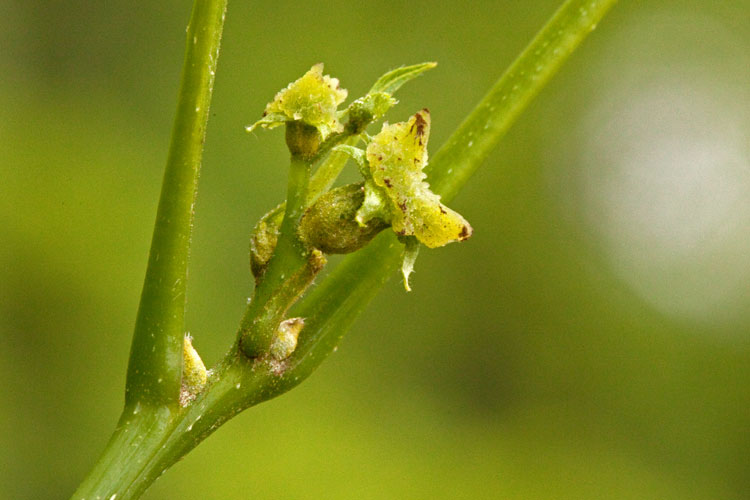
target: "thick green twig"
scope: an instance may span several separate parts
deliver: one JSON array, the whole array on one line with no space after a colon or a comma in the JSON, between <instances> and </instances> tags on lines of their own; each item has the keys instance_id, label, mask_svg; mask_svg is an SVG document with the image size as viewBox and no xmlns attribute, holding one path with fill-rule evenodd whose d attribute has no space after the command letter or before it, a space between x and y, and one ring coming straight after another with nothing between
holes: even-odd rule
<instances>
[{"instance_id":1,"label":"thick green twig","mask_svg":"<svg viewBox=\"0 0 750 500\"><path fill-rule=\"evenodd\" d=\"M181 381L186 281L194 201L221 37L223 29L227 0L195 0L187 32L186 49L177 109L146 275L133 338L126 385L126 404L116 430L97 464L73 495L73 499L115 498L119 500L138 497L143 489L131 489L132 484L140 482L144 469L174 426L181 409L178 402Z\"/></svg>"},{"instance_id":2,"label":"thick green twig","mask_svg":"<svg viewBox=\"0 0 750 500\"><path fill-rule=\"evenodd\" d=\"M177 109L146 274L132 344L126 384L126 405L131 407L137 404L177 406L181 376L187 267L193 218L193 204L195 198L205 135L227 0L196 0L187 32L187 42Z\"/></svg>"}]
</instances>

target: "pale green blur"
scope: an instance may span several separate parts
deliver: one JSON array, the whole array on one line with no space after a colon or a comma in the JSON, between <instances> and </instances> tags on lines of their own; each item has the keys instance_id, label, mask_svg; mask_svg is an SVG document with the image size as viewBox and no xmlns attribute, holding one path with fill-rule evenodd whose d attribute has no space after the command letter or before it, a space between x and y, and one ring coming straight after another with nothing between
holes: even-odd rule
<instances>
[{"instance_id":1,"label":"pale green blur","mask_svg":"<svg viewBox=\"0 0 750 500\"><path fill-rule=\"evenodd\" d=\"M144 498L171 499L745 499L750 491L750 61L750 2L621 1L527 111L452 206L471 222L475 233L469 241L421 253L407 294L396 275L320 370L293 392L237 416L160 479ZM102 451L121 410L130 338L142 283L173 116L190 2L57 2L0 0L0 396L0 499L67 499ZM379 75L396 66L434 60L439 66L402 88L386 120L400 122L427 106L432 114L431 155L558 6L558 1L400 2L260 2L232 0L229 6L197 204L187 320L195 348L210 367L231 344L252 286L247 245L255 222L284 197L287 161L283 133L245 133L277 91L319 61L354 96L363 95ZM356 179L356 167L349 165L345 181Z\"/></svg>"}]
</instances>

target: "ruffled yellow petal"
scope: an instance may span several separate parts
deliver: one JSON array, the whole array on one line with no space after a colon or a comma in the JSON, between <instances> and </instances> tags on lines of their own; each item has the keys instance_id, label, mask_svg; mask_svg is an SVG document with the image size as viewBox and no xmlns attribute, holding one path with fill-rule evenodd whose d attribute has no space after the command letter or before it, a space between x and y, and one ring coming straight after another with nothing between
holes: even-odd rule
<instances>
[{"instance_id":1,"label":"ruffled yellow petal","mask_svg":"<svg viewBox=\"0 0 750 500\"><path fill-rule=\"evenodd\" d=\"M461 215L442 204L438 195L432 192L424 180L426 176L423 170L427 163L427 145L430 129L430 113L426 109L417 113L407 121L384 126L381 132L373 138L367 148L366 154L373 181L384 192L391 203L391 223L394 231L400 235L413 235L422 243L431 248L439 247L451 242L464 240L471 236L472 230L470 225Z\"/></svg>"}]
</instances>

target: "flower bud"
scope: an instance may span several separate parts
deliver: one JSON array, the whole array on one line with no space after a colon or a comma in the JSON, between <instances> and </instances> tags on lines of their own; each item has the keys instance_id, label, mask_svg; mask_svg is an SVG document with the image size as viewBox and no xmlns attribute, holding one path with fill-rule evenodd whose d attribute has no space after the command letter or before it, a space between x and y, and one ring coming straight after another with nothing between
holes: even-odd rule
<instances>
[{"instance_id":1,"label":"flower bud","mask_svg":"<svg viewBox=\"0 0 750 500\"><path fill-rule=\"evenodd\" d=\"M208 379L208 372L203 362L192 344L192 339L190 335L184 336L183 351L183 372L180 396L180 403L183 407L188 405L205 387Z\"/></svg>"},{"instance_id":2,"label":"flower bud","mask_svg":"<svg viewBox=\"0 0 750 500\"><path fill-rule=\"evenodd\" d=\"M286 123L286 143L292 156L298 156L302 158L312 158L318 150L321 142L321 135L318 129L301 121L291 121Z\"/></svg>"},{"instance_id":3,"label":"flower bud","mask_svg":"<svg viewBox=\"0 0 750 500\"><path fill-rule=\"evenodd\" d=\"M279 236L279 230L283 217L286 204L282 203L263 216L254 228L251 238L250 253L250 262L253 275L256 279L260 278L265 271L266 267L274 252Z\"/></svg>"},{"instance_id":4,"label":"flower bud","mask_svg":"<svg viewBox=\"0 0 750 500\"><path fill-rule=\"evenodd\" d=\"M383 92L378 92L364 96L356 100L350 104L348 108L349 119L345 128L347 132L354 135L359 134L372 122L381 118L397 101L390 94Z\"/></svg>"},{"instance_id":5,"label":"flower bud","mask_svg":"<svg viewBox=\"0 0 750 500\"><path fill-rule=\"evenodd\" d=\"M373 218L365 225L360 225L356 220L356 215L364 200L363 183L355 183L336 188L322 195L305 213L300 221L299 230L300 239L307 245L329 254L343 254L353 252L365 246L370 241L382 230L389 225L380 219Z\"/></svg>"},{"instance_id":6,"label":"flower bud","mask_svg":"<svg viewBox=\"0 0 750 500\"><path fill-rule=\"evenodd\" d=\"M272 343L269 350L270 355L277 361L282 361L290 356L296 348L300 331L304 326L304 319L298 317L286 319L280 323Z\"/></svg>"}]
</instances>

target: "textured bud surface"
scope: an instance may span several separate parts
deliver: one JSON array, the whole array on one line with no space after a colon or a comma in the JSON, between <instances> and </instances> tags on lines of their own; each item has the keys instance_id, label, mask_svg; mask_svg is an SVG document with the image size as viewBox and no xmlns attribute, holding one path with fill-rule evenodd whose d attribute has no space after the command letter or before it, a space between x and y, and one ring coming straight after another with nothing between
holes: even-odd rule
<instances>
[{"instance_id":1,"label":"textured bud surface","mask_svg":"<svg viewBox=\"0 0 750 500\"><path fill-rule=\"evenodd\" d=\"M304 318L291 318L281 322L279 326L269 351L272 357L278 361L282 361L290 356L296 348L300 331L304 326Z\"/></svg>"},{"instance_id":2,"label":"textured bud surface","mask_svg":"<svg viewBox=\"0 0 750 500\"><path fill-rule=\"evenodd\" d=\"M355 183L336 188L322 195L306 212L301 220L299 230L300 237L305 244L329 254L343 254L353 252L363 247L382 230L389 225L380 219L372 219L364 226L357 223L355 216L364 199L363 183Z\"/></svg>"},{"instance_id":3,"label":"textured bud surface","mask_svg":"<svg viewBox=\"0 0 750 500\"><path fill-rule=\"evenodd\" d=\"M347 128L352 134L357 134L363 131L372 121L380 119L391 107L397 103L396 99L389 94L384 92L371 93L354 101L348 106L349 118Z\"/></svg>"},{"instance_id":4,"label":"textured bud surface","mask_svg":"<svg viewBox=\"0 0 750 500\"><path fill-rule=\"evenodd\" d=\"M251 239L250 252L250 260L252 273L256 279L262 276L268 263L272 256L278 240L279 234L279 230L283 217L285 204L282 203L263 216L254 229Z\"/></svg>"},{"instance_id":5,"label":"textured bud surface","mask_svg":"<svg viewBox=\"0 0 750 500\"><path fill-rule=\"evenodd\" d=\"M183 368L182 385L180 397L181 406L185 406L191 401L201 392L206 385L208 378L208 373L202 360L192 344L192 339L190 335L185 335L183 345Z\"/></svg>"}]
</instances>

